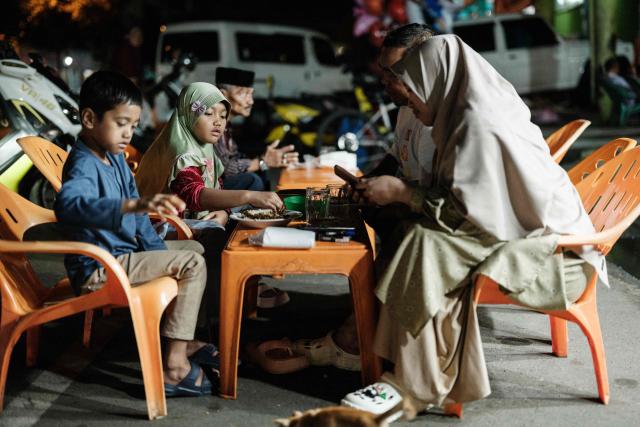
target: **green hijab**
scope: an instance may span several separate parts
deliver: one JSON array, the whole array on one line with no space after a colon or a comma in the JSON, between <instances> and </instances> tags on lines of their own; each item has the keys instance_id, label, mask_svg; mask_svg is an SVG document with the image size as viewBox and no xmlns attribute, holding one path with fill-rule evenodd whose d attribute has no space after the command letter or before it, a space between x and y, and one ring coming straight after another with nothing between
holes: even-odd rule
<instances>
[{"instance_id":1,"label":"green hijab","mask_svg":"<svg viewBox=\"0 0 640 427\"><path fill-rule=\"evenodd\" d=\"M180 171L188 167L196 167L200 169L205 186L212 189L219 188L218 178L222 175L224 168L221 162L214 153L213 144L199 142L193 133L194 126L199 117L209 108L221 101L230 112L230 103L215 85L203 82L195 82L185 87L180 93L176 108L166 126L144 155L141 161L138 171L135 176L139 191L142 196L151 196L158 193L170 193L169 187Z\"/></svg>"}]
</instances>

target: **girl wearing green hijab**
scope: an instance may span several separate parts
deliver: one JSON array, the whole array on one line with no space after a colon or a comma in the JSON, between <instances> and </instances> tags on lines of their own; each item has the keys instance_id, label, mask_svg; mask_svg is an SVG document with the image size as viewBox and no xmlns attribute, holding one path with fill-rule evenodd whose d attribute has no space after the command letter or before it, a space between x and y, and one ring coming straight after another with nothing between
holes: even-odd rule
<instances>
[{"instance_id":1,"label":"girl wearing green hijab","mask_svg":"<svg viewBox=\"0 0 640 427\"><path fill-rule=\"evenodd\" d=\"M141 194L155 194L159 191L172 192L182 197L187 204L189 212L186 216L201 219L213 219L224 225L228 218L224 209L250 204L256 207L278 209L282 207L281 199L274 193L237 190L222 190L219 181L224 169L220 161L214 154L213 145L217 143L226 128L230 105L218 88L208 83L198 82L191 84L184 88L179 97L176 109L168 123L159 136L142 158L136 179Z\"/></svg>"},{"instance_id":2,"label":"girl wearing green hijab","mask_svg":"<svg viewBox=\"0 0 640 427\"><path fill-rule=\"evenodd\" d=\"M197 82L189 85L183 89L178 99L177 107L165 128L143 156L135 178L141 195L163 192L177 194L186 204L185 221L194 233L195 237L205 248L205 259L207 263L208 282L201 308L199 327L201 332L216 315L219 304L220 257L227 238L224 227L228 219L227 209L239 206L250 205L263 208L280 209L283 203L275 193L240 190L225 190L221 188L220 179L224 169L219 159L215 156L213 146L223 134L227 123L230 105L218 88L209 83ZM215 348L210 352L215 355Z\"/></svg>"}]
</instances>

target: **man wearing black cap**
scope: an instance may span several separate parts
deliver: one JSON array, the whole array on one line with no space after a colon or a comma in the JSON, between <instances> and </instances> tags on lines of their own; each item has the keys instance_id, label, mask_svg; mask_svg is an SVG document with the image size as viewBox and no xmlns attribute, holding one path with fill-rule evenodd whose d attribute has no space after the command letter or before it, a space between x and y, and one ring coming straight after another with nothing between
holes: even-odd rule
<instances>
[{"instance_id":1,"label":"man wearing black cap","mask_svg":"<svg viewBox=\"0 0 640 427\"><path fill-rule=\"evenodd\" d=\"M224 166L223 185L225 189L239 190L243 189L258 191L264 189L264 181L256 174L264 172L270 168L285 167L289 164L297 162L298 154L294 152L293 145L281 148L276 148L279 142L277 141L267 147L266 151L260 156L252 159L239 152L236 143L232 140L229 127L218 143L214 145L217 154ZM254 72L234 68L218 67L216 71L216 84L231 104L230 119L236 116L249 117L253 104L253 94Z\"/></svg>"}]
</instances>

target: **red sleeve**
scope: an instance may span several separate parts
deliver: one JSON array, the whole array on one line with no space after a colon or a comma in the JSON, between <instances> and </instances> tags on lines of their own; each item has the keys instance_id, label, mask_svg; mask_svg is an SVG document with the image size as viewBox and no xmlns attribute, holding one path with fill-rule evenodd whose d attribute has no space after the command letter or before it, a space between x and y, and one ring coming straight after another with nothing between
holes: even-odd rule
<instances>
[{"instance_id":1,"label":"red sleeve","mask_svg":"<svg viewBox=\"0 0 640 427\"><path fill-rule=\"evenodd\" d=\"M202 210L200 204L200 193L205 187L200 170L194 166L192 167L188 167L180 171L170 185L170 190L184 201L190 211L197 212Z\"/></svg>"}]
</instances>

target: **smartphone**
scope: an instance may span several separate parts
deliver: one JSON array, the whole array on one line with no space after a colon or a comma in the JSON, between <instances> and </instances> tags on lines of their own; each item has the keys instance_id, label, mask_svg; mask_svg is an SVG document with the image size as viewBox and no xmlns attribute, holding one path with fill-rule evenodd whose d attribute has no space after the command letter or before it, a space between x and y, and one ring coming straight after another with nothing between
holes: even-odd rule
<instances>
[{"instance_id":1,"label":"smartphone","mask_svg":"<svg viewBox=\"0 0 640 427\"><path fill-rule=\"evenodd\" d=\"M344 168L338 165L334 165L334 173L339 177L348 183L351 187L355 188L358 182L359 181L357 177Z\"/></svg>"}]
</instances>

